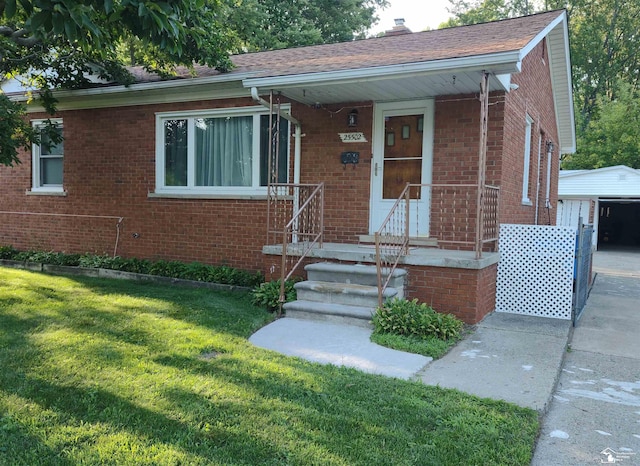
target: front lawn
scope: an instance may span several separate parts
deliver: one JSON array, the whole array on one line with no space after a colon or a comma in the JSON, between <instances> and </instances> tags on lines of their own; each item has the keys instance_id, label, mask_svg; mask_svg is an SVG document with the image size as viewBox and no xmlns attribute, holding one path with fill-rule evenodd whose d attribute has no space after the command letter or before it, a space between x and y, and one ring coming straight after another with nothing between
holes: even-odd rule
<instances>
[{"instance_id":1,"label":"front lawn","mask_svg":"<svg viewBox=\"0 0 640 466\"><path fill-rule=\"evenodd\" d=\"M271 315L253 306L249 295L124 281L56 276L0 268L0 464L23 465L121 464L150 465L244 464L249 465L289 464L376 465L529 464L538 426L536 412L504 403L484 400L449 390L361 373L355 370L318 365L255 348L246 340L249 335L271 319Z\"/></svg>"}]
</instances>

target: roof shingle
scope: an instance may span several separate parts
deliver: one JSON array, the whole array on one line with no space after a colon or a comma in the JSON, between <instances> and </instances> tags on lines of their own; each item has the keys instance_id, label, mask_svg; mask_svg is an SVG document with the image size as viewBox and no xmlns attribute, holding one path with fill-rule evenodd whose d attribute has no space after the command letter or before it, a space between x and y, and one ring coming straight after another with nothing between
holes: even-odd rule
<instances>
[{"instance_id":1,"label":"roof shingle","mask_svg":"<svg viewBox=\"0 0 640 466\"><path fill-rule=\"evenodd\" d=\"M231 56L234 67L230 74L252 73L257 77L269 77L346 70L424 62L446 59L460 58L520 50L562 13L562 9L528 16L486 23L408 34L389 36L337 43L250 53ZM204 66L195 66L196 77L206 77L221 74L215 70ZM135 77L141 81L153 81L159 79L136 70ZM186 69L179 69L177 77L185 78L190 76Z\"/></svg>"}]
</instances>

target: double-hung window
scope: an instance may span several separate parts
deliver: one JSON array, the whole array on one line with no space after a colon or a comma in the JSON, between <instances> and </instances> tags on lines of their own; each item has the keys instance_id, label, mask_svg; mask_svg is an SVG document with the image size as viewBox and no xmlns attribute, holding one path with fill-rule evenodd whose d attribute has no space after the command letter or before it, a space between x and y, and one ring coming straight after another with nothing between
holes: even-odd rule
<instances>
[{"instance_id":1,"label":"double-hung window","mask_svg":"<svg viewBox=\"0 0 640 466\"><path fill-rule=\"evenodd\" d=\"M64 141L56 142L52 141L52 135L57 133L59 140L62 136L63 127L61 119L50 119L50 123L54 126L48 125L46 120L36 120L31 123L39 134L39 144L33 144L32 149L32 191L37 192L63 192L63 175Z\"/></svg>"},{"instance_id":2,"label":"double-hung window","mask_svg":"<svg viewBox=\"0 0 640 466\"><path fill-rule=\"evenodd\" d=\"M269 127L270 118L263 107L244 107L229 109L220 109L192 112L162 113L156 114L156 192L160 194L226 194L230 195L255 194L265 194L269 173L268 161L269 145L274 143L273 137L275 129ZM288 122L281 117L280 122L277 180L284 183L287 179L289 142ZM275 127L277 117L270 119ZM272 160L277 158L274 150Z\"/></svg>"}]
</instances>

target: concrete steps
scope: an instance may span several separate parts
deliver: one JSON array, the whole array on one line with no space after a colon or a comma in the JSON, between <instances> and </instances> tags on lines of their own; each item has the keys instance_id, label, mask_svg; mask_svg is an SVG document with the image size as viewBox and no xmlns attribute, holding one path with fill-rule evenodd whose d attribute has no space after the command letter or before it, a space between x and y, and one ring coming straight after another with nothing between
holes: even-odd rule
<instances>
[{"instance_id":1,"label":"concrete steps","mask_svg":"<svg viewBox=\"0 0 640 466\"><path fill-rule=\"evenodd\" d=\"M375 266L361 265L352 265L325 262L307 265L305 269L309 280L296 283L297 301L283 304L287 316L308 319L337 321L366 327L370 326L371 318L378 304L377 273ZM394 274L389 286L385 291L383 298L404 297L404 281L406 274L406 270L398 269Z\"/></svg>"}]
</instances>

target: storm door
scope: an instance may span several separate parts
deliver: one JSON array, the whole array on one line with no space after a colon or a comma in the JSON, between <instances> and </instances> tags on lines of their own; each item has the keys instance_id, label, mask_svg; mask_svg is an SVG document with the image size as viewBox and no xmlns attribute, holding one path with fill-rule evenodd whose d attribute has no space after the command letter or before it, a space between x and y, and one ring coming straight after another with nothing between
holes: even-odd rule
<instances>
[{"instance_id":1,"label":"storm door","mask_svg":"<svg viewBox=\"0 0 640 466\"><path fill-rule=\"evenodd\" d=\"M428 100L405 102L376 104L374 116L374 137L373 146L370 227L371 234L378 230L408 182L414 184L426 184L431 182L433 135L433 100ZM429 220L430 190L426 187L411 190L410 211L410 236L429 236Z\"/></svg>"}]
</instances>

